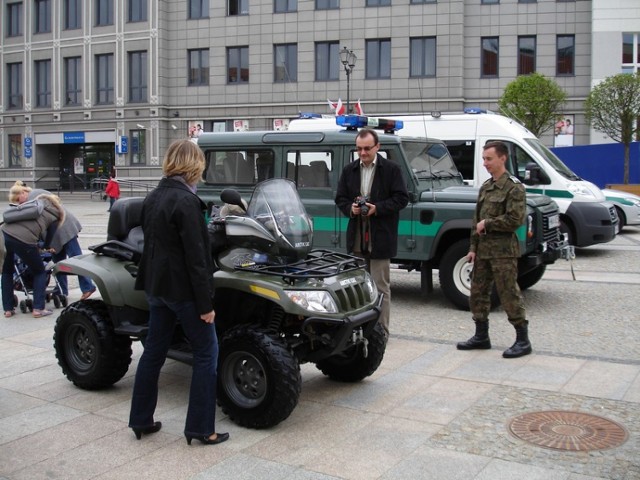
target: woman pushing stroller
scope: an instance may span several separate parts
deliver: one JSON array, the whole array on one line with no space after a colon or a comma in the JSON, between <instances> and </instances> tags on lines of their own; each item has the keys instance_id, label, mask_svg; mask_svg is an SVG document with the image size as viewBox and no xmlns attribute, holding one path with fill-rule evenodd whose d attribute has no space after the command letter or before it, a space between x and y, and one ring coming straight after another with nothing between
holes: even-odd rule
<instances>
[{"instance_id":1,"label":"woman pushing stroller","mask_svg":"<svg viewBox=\"0 0 640 480\"><path fill-rule=\"evenodd\" d=\"M58 226L64 222L65 214L59 199L55 195L43 194L36 197L43 207L40 214L34 219L17 221L9 223L5 222L1 227L5 243L6 255L2 270L2 299L5 318L13 316L15 311L13 288L13 276L15 269L14 255L18 256L31 271L33 276L33 317L38 318L52 314L51 310L45 309L47 274L40 253L39 242L44 238L44 247L48 248ZM9 198L12 204L24 204L27 200L31 189L25 188L21 181L11 187Z\"/></svg>"}]
</instances>

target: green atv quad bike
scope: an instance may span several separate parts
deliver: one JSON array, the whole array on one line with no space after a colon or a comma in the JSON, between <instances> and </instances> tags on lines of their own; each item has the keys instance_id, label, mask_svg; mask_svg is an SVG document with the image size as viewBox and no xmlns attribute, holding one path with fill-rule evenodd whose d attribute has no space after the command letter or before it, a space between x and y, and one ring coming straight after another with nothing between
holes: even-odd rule
<instances>
[{"instance_id":1,"label":"green atv quad bike","mask_svg":"<svg viewBox=\"0 0 640 480\"><path fill-rule=\"evenodd\" d=\"M300 363L312 362L328 377L340 381L357 382L372 374L382 362L386 346L386 336L378 320L382 298L361 260L356 257L324 250L312 250L313 227L293 183L285 179L271 179L257 185L247 207L236 190L225 190L220 196L225 206L212 216L209 226L213 257L216 266L214 304L220 348L218 367L218 402L230 419L243 427L264 428L273 426L286 419L297 405L301 389ZM127 372L132 356L132 340L144 342L148 327L148 308L144 292L133 289L143 242L140 220L143 198L126 198L114 203L109 220L107 241L90 248L93 253L70 258L57 264L55 271L92 277L103 298L74 302L62 311L55 325L54 346L58 362L67 378L80 388L92 390L108 387L119 381ZM168 357L188 363L192 360L189 344L179 325Z\"/></svg>"}]
</instances>

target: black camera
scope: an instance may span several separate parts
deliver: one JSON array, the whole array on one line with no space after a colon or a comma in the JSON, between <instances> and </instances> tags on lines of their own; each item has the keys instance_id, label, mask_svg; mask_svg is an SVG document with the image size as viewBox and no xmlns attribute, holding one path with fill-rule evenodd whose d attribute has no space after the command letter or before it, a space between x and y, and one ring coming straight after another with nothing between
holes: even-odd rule
<instances>
[{"instance_id":1,"label":"black camera","mask_svg":"<svg viewBox=\"0 0 640 480\"><path fill-rule=\"evenodd\" d=\"M365 204L368 202L369 198L365 196L357 196L354 203L358 204L357 205L361 210L361 215L363 216L367 216L369 211L369 207Z\"/></svg>"}]
</instances>

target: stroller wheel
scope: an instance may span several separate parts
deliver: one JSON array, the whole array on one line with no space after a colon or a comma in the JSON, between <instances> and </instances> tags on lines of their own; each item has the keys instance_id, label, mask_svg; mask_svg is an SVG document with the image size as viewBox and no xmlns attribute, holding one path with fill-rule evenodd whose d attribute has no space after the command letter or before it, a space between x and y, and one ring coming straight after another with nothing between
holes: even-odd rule
<instances>
[{"instance_id":1,"label":"stroller wheel","mask_svg":"<svg viewBox=\"0 0 640 480\"><path fill-rule=\"evenodd\" d=\"M22 313L26 313L27 311L27 307L26 302L27 301L23 300L19 302L19 306L20 310Z\"/></svg>"},{"instance_id":2,"label":"stroller wheel","mask_svg":"<svg viewBox=\"0 0 640 480\"><path fill-rule=\"evenodd\" d=\"M54 296L53 294L53 301L55 308L60 308L61 305L60 298L56 293Z\"/></svg>"},{"instance_id":3,"label":"stroller wheel","mask_svg":"<svg viewBox=\"0 0 640 480\"><path fill-rule=\"evenodd\" d=\"M33 310L33 303L31 299L27 299L26 302L25 300L26 306L29 312L32 312Z\"/></svg>"},{"instance_id":4,"label":"stroller wheel","mask_svg":"<svg viewBox=\"0 0 640 480\"><path fill-rule=\"evenodd\" d=\"M68 305L68 301L67 296L63 295L60 295L60 302L62 306L62 307L66 307Z\"/></svg>"},{"instance_id":5,"label":"stroller wheel","mask_svg":"<svg viewBox=\"0 0 640 480\"><path fill-rule=\"evenodd\" d=\"M45 299L47 303L51 301L53 297L53 294L49 293L47 293Z\"/></svg>"}]
</instances>

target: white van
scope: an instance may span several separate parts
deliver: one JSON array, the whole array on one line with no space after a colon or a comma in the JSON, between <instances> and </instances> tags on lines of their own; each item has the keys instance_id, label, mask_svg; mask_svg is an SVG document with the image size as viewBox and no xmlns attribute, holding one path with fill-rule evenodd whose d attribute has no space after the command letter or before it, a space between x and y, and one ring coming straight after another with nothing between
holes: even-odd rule
<instances>
[{"instance_id":1,"label":"white van","mask_svg":"<svg viewBox=\"0 0 640 480\"><path fill-rule=\"evenodd\" d=\"M612 240L617 233L618 219L614 205L606 200L602 191L592 183L581 179L574 173L534 135L519 123L507 117L477 109L466 109L464 114L442 114L435 112L431 115L403 116L387 116L404 122L404 128L397 133L401 136L417 136L441 139L445 142L458 168L466 182L479 187L489 176L482 163L482 148L488 141L497 140L504 142L510 150L508 170L524 183L528 192L548 195L556 201L561 213L561 230L569 235L570 244L583 247Z\"/></svg>"}]
</instances>

